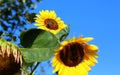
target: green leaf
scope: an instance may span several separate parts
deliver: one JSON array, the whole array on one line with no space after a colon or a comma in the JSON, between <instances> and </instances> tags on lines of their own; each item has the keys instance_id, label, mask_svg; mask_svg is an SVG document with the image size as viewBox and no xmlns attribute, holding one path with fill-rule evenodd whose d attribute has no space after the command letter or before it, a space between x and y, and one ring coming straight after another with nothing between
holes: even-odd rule
<instances>
[{"instance_id":1,"label":"green leaf","mask_svg":"<svg viewBox=\"0 0 120 75\"><path fill-rule=\"evenodd\" d=\"M26 48L48 48L55 47L59 47L59 45L60 45L58 40L55 35L54 35L51 33L44 30L38 29L32 28L34 29L30 29L22 32L20 36L21 45Z\"/></svg>"},{"instance_id":2,"label":"green leaf","mask_svg":"<svg viewBox=\"0 0 120 75\"><path fill-rule=\"evenodd\" d=\"M21 48L21 52L23 56L23 58L26 63L32 63L36 61L37 62L39 62L47 60L52 56L53 56L54 53L54 49L57 49L55 48Z\"/></svg>"},{"instance_id":3,"label":"green leaf","mask_svg":"<svg viewBox=\"0 0 120 75\"><path fill-rule=\"evenodd\" d=\"M70 31L70 29L68 25L67 27L63 29L58 33L56 35L57 38L61 41L65 40L68 35Z\"/></svg>"},{"instance_id":4,"label":"green leaf","mask_svg":"<svg viewBox=\"0 0 120 75\"><path fill-rule=\"evenodd\" d=\"M21 45L24 47L21 51L21 52L23 56L24 61L27 63L32 63L37 61L38 62L44 61L48 59L52 56L53 56L54 52L54 50L56 50L60 45L59 41L58 40L55 35L54 35L51 33L44 30L38 29L28 29L30 30L23 31L20 36Z\"/></svg>"}]
</instances>

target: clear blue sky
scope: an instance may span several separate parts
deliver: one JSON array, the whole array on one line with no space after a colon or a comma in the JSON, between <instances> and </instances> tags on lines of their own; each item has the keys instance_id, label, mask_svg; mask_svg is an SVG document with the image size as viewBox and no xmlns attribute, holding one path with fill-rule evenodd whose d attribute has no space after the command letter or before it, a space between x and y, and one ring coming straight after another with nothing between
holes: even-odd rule
<instances>
[{"instance_id":1,"label":"clear blue sky","mask_svg":"<svg viewBox=\"0 0 120 75\"><path fill-rule=\"evenodd\" d=\"M120 0L42 0L37 6L35 12L38 13L42 10L55 10L58 16L62 18L66 24L70 24L70 32L69 36L71 37L75 36L78 37L81 35L85 36L83 37L91 36L95 38L91 43L93 43L99 46L99 50L98 55L99 53L98 64L95 65L97 66L92 67L92 71L88 73L90 74L88 75L120 75L120 68L119 70L120 64L120 48L119 50L120 44ZM52 75L48 72L52 71L48 64L46 66L46 62L45 62L40 65L41 67L44 66L44 69L48 69L46 71L47 73L43 75ZM37 72L40 71L38 67ZM39 73L35 74L38 75Z\"/></svg>"}]
</instances>

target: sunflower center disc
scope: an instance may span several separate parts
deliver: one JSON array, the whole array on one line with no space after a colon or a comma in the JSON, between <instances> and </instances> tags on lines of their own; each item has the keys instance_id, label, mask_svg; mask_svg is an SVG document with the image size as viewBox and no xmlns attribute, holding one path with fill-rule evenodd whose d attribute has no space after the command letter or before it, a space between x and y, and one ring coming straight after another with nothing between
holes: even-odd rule
<instances>
[{"instance_id":1,"label":"sunflower center disc","mask_svg":"<svg viewBox=\"0 0 120 75\"><path fill-rule=\"evenodd\" d=\"M44 22L47 28L54 30L57 30L58 29L58 25L56 21L52 19L46 19Z\"/></svg>"},{"instance_id":2,"label":"sunflower center disc","mask_svg":"<svg viewBox=\"0 0 120 75\"><path fill-rule=\"evenodd\" d=\"M63 50L61 50L60 54L60 58L63 63L67 66L71 67L76 66L83 61L84 53L82 45L78 43L70 43L64 47Z\"/></svg>"}]
</instances>

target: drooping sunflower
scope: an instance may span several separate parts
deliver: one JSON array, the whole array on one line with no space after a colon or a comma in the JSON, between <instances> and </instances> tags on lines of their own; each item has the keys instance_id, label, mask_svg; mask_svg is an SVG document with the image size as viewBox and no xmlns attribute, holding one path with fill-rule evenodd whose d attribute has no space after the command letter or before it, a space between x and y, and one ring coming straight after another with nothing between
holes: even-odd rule
<instances>
[{"instance_id":1,"label":"drooping sunflower","mask_svg":"<svg viewBox=\"0 0 120 75\"><path fill-rule=\"evenodd\" d=\"M74 38L70 40L70 39L67 41L65 41L63 42L58 50L56 50L56 54L54 56L52 60L52 64L54 68L53 72L58 72L58 75L88 75L88 71L92 70L91 69L90 66L94 66L97 61L95 58L96 58L99 56L95 53L98 51L98 47L96 45L92 44L90 44L86 43L90 41L94 39L92 37L82 38L84 37L80 37L78 38Z\"/></svg>"},{"instance_id":2,"label":"drooping sunflower","mask_svg":"<svg viewBox=\"0 0 120 75\"><path fill-rule=\"evenodd\" d=\"M0 75L13 75L20 71L20 67L21 68L23 63L22 58L22 56L20 52L18 47L10 42L5 41L5 40L0 38Z\"/></svg>"},{"instance_id":3,"label":"drooping sunflower","mask_svg":"<svg viewBox=\"0 0 120 75\"><path fill-rule=\"evenodd\" d=\"M66 25L60 18L59 16L58 18L55 12L56 11L50 10L52 11L44 10L46 11L42 10L39 15L35 15L37 16L35 22L38 24L35 24L35 25L44 30L50 31L51 33L56 34L61 30L66 27Z\"/></svg>"}]
</instances>

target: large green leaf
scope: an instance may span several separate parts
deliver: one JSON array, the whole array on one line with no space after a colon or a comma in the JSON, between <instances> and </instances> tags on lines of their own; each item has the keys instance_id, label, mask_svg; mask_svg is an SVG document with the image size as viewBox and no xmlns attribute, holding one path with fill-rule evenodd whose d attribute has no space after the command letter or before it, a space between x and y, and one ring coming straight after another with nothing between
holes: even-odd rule
<instances>
[{"instance_id":1,"label":"large green leaf","mask_svg":"<svg viewBox=\"0 0 120 75\"><path fill-rule=\"evenodd\" d=\"M59 41L56 37L56 36L51 33L44 30L38 29L30 29L22 32L20 37L21 45L26 48L48 48L55 47L59 47L60 43L59 45Z\"/></svg>"},{"instance_id":2,"label":"large green leaf","mask_svg":"<svg viewBox=\"0 0 120 75\"><path fill-rule=\"evenodd\" d=\"M56 37L56 36L51 33L44 30L38 29L28 29L30 30L23 31L20 36L21 45L25 48L21 49L21 52L23 56L24 61L27 63L28 63L37 62L35 61L40 62L48 59L54 54L54 50L58 48L60 45L59 41Z\"/></svg>"},{"instance_id":3,"label":"large green leaf","mask_svg":"<svg viewBox=\"0 0 120 75\"><path fill-rule=\"evenodd\" d=\"M23 56L25 62L28 63L32 63L36 61L37 62L39 62L47 60L52 56L53 56L54 52L54 49L56 48L21 48L21 52Z\"/></svg>"}]
</instances>

